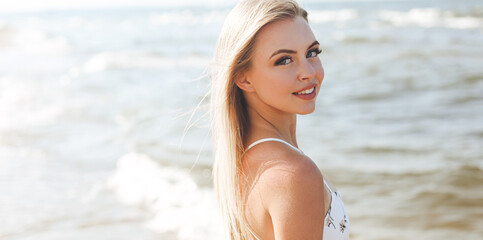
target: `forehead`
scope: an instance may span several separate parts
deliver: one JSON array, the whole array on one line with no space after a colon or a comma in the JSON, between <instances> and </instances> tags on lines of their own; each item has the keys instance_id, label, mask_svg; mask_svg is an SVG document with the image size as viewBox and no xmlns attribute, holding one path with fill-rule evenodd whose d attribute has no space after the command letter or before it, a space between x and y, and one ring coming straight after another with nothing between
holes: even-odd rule
<instances>
[{"instance_id":1,"label":"forehead","mask_svg":"<svg viewBox=\"0 0 483 240\"><path fill-rule=\"evenodd\" d=\"M298 16L294 18L286 19L271 23L263 27L260 31L255 41L255 55L262 56L269 56L274 52L280 49L301 50L305 51L308 46L315 41L315 37L308 24L303 18Z\"/></svg>"}]
</instances>

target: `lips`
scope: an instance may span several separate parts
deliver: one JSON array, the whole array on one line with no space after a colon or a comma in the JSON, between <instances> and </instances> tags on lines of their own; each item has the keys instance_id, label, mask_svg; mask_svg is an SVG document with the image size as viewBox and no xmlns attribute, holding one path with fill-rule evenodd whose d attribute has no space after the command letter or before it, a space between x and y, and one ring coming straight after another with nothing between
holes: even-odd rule
<instances>
[{"instance_id":1,"label":"lips","mask_svg":"<svg viewBox=\"0 0 483 240\"><path fill-rule=\"evenodd\" d=\"M312 88L298 92L294 93L296 95L305 95L313 93L315 91L315 87Z\"/></svg>"},{"instance_id":2,"label":"lips","mask_svg":"<svg viewBox=\"0 0 483 240\"><path fill-rule=\"evenodd\" d=\"M316 84L312 84L308 86L293 93L295 95L307 95L313 93L316 89Z\"/></svg>"},{"instance_id":3,"label":"lips","mask_svg":"<svg viewBox=\"0 0 483 240\"><path fill-rule=\"evenodd\" d=\"M292 93L295 96L303 100L312 101L315 99L316 95L316 88L317 84L312 84L296 92Z\"/></svg>"}]
</instances>

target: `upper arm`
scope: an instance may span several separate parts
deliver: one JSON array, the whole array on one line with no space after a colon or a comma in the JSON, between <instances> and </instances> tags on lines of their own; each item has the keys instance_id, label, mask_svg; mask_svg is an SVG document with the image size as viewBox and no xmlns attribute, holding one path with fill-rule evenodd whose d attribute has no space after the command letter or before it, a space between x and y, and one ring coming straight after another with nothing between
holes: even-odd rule
<instances>
[{"instance_id":1,"label":"upper arm","mask_svg":"<svg viewBox=\"0 0 483 240\"><path fill-rule=\"evenodd\" d=\"M313 162L306 157L300 157L300 159L290 159L287 164L273 168L266 172L261 180L261 191L264 199L266 199L265 206L270 215L272 221L275 240L296 239L319 240L323 238L324 220L324 189L323 178L319 170Z\"/></svg>"}]
</instances>

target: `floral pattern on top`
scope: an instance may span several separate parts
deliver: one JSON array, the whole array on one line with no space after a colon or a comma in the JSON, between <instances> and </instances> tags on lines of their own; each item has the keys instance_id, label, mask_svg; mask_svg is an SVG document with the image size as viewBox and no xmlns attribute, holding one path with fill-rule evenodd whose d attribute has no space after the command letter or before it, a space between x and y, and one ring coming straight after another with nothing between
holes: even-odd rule
<instances>
[{"instance_id":1,"label":"floral pattern on top","mask_svg":"<svg viewBox=\"0 0 483 240\"><path fill-rule=\"evenodd\" d=\"M330 239L331 240L339 239L344 240L349 240L350 223L341 197L338 192L332 192L329 187L332 197L331 202L329 208L325 217L324 232L324 240Z\"/></svg>"}]
</instances>

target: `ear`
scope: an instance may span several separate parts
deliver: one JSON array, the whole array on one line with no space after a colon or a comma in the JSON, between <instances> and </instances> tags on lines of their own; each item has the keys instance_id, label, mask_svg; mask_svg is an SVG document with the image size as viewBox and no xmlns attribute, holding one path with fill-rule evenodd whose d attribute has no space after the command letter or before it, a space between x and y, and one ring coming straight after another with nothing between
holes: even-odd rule
<instances>
[{"instance_id":1,"label":"ear","mask_svg":"<svg viewBox=\"0 0 483 240\"><path fill-rule=\"evenodd\" d=\"M249 79L246 74L237 74L239 75L235 76L235 84L242 90L250 93L255 91L254 87L252 83Z\"/></svg>"}]
</instances>

